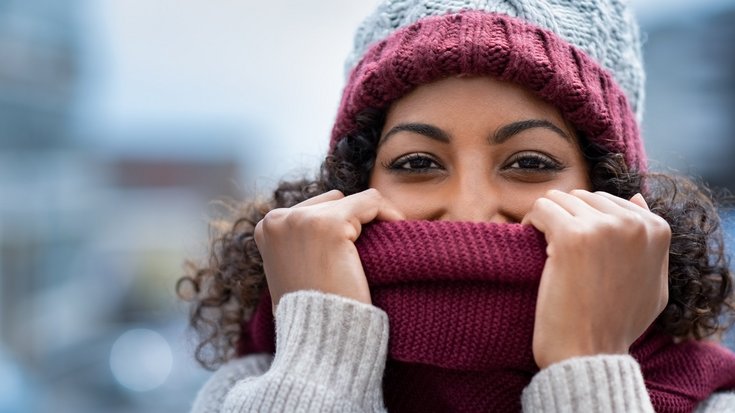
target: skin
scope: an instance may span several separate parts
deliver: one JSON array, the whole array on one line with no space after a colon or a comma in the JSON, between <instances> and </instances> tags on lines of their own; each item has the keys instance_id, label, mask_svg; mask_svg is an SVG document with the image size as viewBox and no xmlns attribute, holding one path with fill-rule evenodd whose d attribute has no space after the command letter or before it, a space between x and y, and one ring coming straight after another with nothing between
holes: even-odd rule
<instances>
[{"instance_id":1,"label":"skin","mask_svg":"<svg viewBox=\"0 0 735 413\"><path fill-rule=\"evenodd\" d=\"M338 191L327 192L288 209L274 209L256 226L255 239L263 258L266 275L274 304L287 292L309 289L336 294L371 304L370 293L354 243L363 225L373 220L451 220L520 223L534 226L546 235L548 258L543 272L537 302L533 342L534 357L540 368L572 357L599 354L624 354L666 306L670 229L664 220L651 212L640 194L627 201L602 192L591 192L587 166L572 127L566 123L558 110L519 86L487 78L450 78L419 87L399 100L389 109L370 178L371 189L346 197Z\"/></svg>"},{"instance_id":2,"label":"skin","mask_svg":"<svg viewBox=\"0 0 735 413\"><path fill-rule=\"evenodd\" d=\"M521 222L536 200L553 188L566 192L579 188L590 189L587 166L572 129L554 107L540 100L518 86L486 78L451 78L419 88L396 103L388 113L377 151L376 166L372 172L370 184L396 205L400 205L407 219L450 220L460 221ZM549 123L546 127L529 125L530 121ZM510 135L514 124L518 133ZM523 121L530 127L520 129ZM434 128L435 132L423 129Z\"/></svg>"}]
</instances>

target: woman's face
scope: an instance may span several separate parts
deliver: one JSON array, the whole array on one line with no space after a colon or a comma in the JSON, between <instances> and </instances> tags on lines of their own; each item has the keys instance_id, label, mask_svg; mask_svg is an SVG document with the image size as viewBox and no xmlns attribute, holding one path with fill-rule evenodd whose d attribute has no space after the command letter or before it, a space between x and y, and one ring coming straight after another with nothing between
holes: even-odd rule
<instances>
[{"instance_id":1,"label":"woman's face","mask_svg":"<svg viewBox=\"0 0 735 413\"><path fill-rule=\"evenodd\" d=\"M470 78L450 78L421 86L394 103L388 112L377 150L376 162L370 177L370 186L376 188L411 220L444 220L519 223L535 201L551 188L566 191L578 188L591 189L587 166L574 131L565 121L558 110L519 86L483 77Z\"/></svg>"}]
</instances>

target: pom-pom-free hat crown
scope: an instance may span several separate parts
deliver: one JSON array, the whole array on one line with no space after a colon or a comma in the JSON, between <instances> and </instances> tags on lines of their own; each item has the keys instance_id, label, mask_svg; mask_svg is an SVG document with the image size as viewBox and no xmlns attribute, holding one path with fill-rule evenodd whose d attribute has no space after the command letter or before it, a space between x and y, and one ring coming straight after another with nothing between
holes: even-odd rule
<instances>
[{"instance_id":1,"label":"pom-pom-free hat crown","mask_svg":"<svg viewBox=\"0 0 735 413\"><path fill-rule=\"evenodd\" d=\"M388 37L398 29L412 24L423 18L472 10L498 13L514 17L553 32L562 39L580 49L611 73L625 93L638 121L642 120L645 75L641 54L641 45L639 29L627 0L388 0L379 4L370 16L365 18L355 33L354 46L346 62L347 74L357 64L370 46Z\"/></svg>"},{"instance_id":2,"label":"pom-pom-free hat crown","mask_svg":"<svg viewBox=\"0 0 735 413\"><path fill-rule=\"evenodd\" d=\"M584 50L564 39L554 32L508 14L473 10L418 18L414 23L399 28L367 48L350 72L332 132L330 151L343 138L355 130L358 113L368 108L385 110L395 101L418 86L451 76L488 76L522 85L553 105L592 143L609 152L622 153L629 168L641 171L646 171L646 159L634 110L626 93L609 70L600 64ZM633 95L638 100L643 92ZM358 37L366 35L363 28ZM398 2L389 2L381 8Z\"/></svg>"}]
</instances>

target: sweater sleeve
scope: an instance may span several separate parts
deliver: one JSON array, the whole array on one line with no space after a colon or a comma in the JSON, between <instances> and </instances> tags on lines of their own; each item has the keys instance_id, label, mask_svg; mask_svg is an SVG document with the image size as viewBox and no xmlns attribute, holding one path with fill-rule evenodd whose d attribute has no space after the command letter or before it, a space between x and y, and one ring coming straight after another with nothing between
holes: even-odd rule
<instances>
[{"instance_id":1,"label":"sweater sleeve","mask_svg":"<svg viewBox=\"0 0 735 413\"><path fill-rule=\"evenodd\" d=\"M199 391L194 402L190 413L221 413L223 402L228 393L238 381L244 378L259 376L265 373L270 366L273 357L269 354L255 354L231 360L219 368L207 381Z\"/></svg>"},{"instance_id":2,"label":"sweater sleeve","mask_svg":"<svg viewBox=\"0 0 735 413\"><path fill-rule=\"evenodd\" d=\"M388 343L388 316L376 307L334 295L310 291L300 291L283 296L276 310L276 354L269 369L262 374L256 369L230 367L224 372L218 371L200 391L192 413L217 412L276 412L287 411L314 412L384 412L382 382ZM256 358L265 356L250 356L251 362L257 364Z\"/></svg>"},{"instance_id":3,"label":"sweater sleeve","mask_svg":"<svg viewBox=\"0 0 735 413\"><path fill-rule=\"evenodd\" d=\"M735 391L733 392L725 392L715 393L699 405L695 411L697 413L735 413Z\"/></svg>"},{"instance_id":4,"label":"sweater sleeve","mask_svg":"<svg viewBox=\"0 0 735 413\"><path fill-rule=\"evenodd\" d=\"M584 412L595 411L607 413L620 412L654 412L650 399L646 390L639 364L630 355L600 355L587 357L577 357L554 364L536 374L529 385L524 390L522 396L523 412Z\"/></svg>"},{"instance_id":5,"label":"sweater sleeve","mask_svg":"<svg viewBox=\"0 0 735 413\"><path fill-rule=\"evenodd\" d=\"M552 365L538 373L524 390L522 396L523 412L582 412L595 411L609 413L622 412L654 412L639 365L635 359L627 355L600 355L596 356L572 358ZM735 413L735 392L715 393L698 406L696 413Z\"/></svg>"}]
</instances>

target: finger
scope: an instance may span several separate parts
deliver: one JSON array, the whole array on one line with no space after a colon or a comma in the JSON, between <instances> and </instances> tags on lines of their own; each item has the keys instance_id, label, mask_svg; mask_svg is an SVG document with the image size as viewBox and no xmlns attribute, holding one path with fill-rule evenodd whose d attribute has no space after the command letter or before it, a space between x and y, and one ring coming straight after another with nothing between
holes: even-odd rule
<instances>
[{"instance_id":1,"label":"finger","mask_svg":"<svg viewBox=\"0 0 735 413\"><path fill-rule=\"evenodd\" d=\"M363 210L364 216L360 217L358 212L357 216L361 223L369 222L375 219L389 221L404 220L405 218L404 214L387 199L376 189L372 188L361 193L364 196L374 200L377 209L373 215L373 211L367 211Z\"/></svg>"},{"instance_id":2,"label":"finger","mask_svg":"<svg viewBox=\"0 0 735 413\"><path fill-rule=\"evenodd\" d=\"M544 196L547 198L555 202L573 216L578 217L585 217L595 215L599 213L599 211L589 204L583 199L576 195L580 192L586 192L588 191L576 190L571 193L567 193L557 190L551 190Z\"/></svg>"},{"instance_id":3,"label":"finger","mask_svg":"<svg viewBox=\"0 0 735 413\"><path fill-rule=\"evenodd\" d=\"M601 192L597 192L593 193L588 191L576 190L571 192L577 196L592 207L601 212L607 214L618 214L623 206L618 203L613 201L610 197L604 196L605 193ZM626 202L624 199L618 197L621 201ZM612 197L615 197L611 194L606 194Z\"/></svg>"},{"instance_id":4,"label":"finger","mask_svg":"<svg viewBox=\"0 0 735 413\"><path fill-rule=\"evenodd\" d=\"M598 191L594 193L606 198L613 202L619 206L632 211L639 213L644 212L648 212L647 203L645 207L633 202L632 199L637 197L635 195L630 201L602 191ZM642 196L639 198L642 199ZM645 204L645 201L642 202Z\"/></svg>"},{"instance_id":5,"label":"finger","mask_svg":"<svg viewBox=\"0 0 735 413\"><path fill-rule=\"evenodd\" d=\"M386 200L382 196L377 189L371 188L370 189L350 195L339 201L341 206L340 210L346 219L350 220L354 217L361 225L377 219L389 221L401 220L404 219L403 214Z\"/></svg>"},{"instance_id":6,"label":"finger","mask_svg":"<svg viewBox=\"0 0 735 413\"><path fill-rule=\"evenodd\" d=\"M642 195L642 194L638 193L637 194L633 196L630 200L630 202L632 202L637 205L649 211L650 211L650 209L646 201Z\"/></svg>"},{"instance_id":7,"label":"finger","mask_svg":"<svg viewBox=\"0 0 735 413\"><path fill-rule=\"evenodd\" d=\"M382 203L379 211L376 217L377 220L388 221L398 221L406 219L404 213L391 202L386 198L381 195Z\"/></svg>"},{"instance_id":8,"label":"finger","mask_svg":"<svg viewBox=\"0 0 735 413\"><path fill-rule=\"evenodd\" d=\"M573 216L564 208L549 198L542 197L536 200L530 212L525 215L521 223L524 225L532 225L540 231L547 234L562 226L574 225Z\"/></svg>"},{"instance_id":9,"label":"finger","mask_svg":"<svg viewBox=\"0 0 735 413\"><path fill-rule=\"evenodd\" d=\"M253 233L253 237L255 241L257 247L260 248L262 247L264 239L264 234L262 229L263 221L261 220L259 221L258 221L256 225Z\"/></svg>"},{"instance_id":10,"label":"finger","mask_svg":"<svg viewBox=\"0 0 735 413\"><path fill-rule=\"evenodd\" d=\"M293 208L296 208L308 206L336 200L344 198L344 194L340 191L335 189L318 195L303 201L293 206Z\"/></svg>"}]
</instances>

